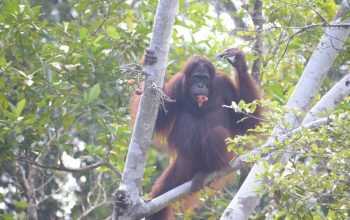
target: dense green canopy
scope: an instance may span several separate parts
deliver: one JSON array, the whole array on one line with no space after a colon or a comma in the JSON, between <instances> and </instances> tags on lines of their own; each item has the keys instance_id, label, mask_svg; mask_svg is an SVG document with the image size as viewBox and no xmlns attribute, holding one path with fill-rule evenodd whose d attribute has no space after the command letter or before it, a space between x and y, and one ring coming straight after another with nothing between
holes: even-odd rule
<instances>
[{"instance_id":1,"label":"dense green canopy","mask_svg":"<svg viewBox=\"0 0 350 220\"><path fill-rule=\"evenodd\" d=\"M40 219L69 216L73 219L102 219L111 215L111 195L119 184L131 131L128 107L131 94L143 78L139 63L143 53L149 42L157 1L153 0L146 1L40 0L1 0L0 5L0 219L23 219L27 216ZM261 63L259 76L269 108L264 126L258 129L259 135L235 140L232 149L240 153L247 150L237 146L258 147L271 132L271 128L277 123L284 111L282 107L288 99L323 31L325 25L332 20L339 6L339 1L327 0L299 0L263 1L263 32L257 32L253 21L254 1L186 1L182 0L175 23L168 63L168 76L178 72L187 58L194 54L206 55L215 65L229 74L232 70L226 64L215 59L216 54L229 47L236 46L245 51L251 68L258 59ZM276 164L268 167L265 175L266 183L261 191L265 195L253 218L262 219L348 219L350 214L350 113L350 99L348 96L332 115L333 122L316 130L307 130L270 151L284 151L284 146L292 144L295 155L286 165ZM238 180L221 192L213 194L210 190L201 193L204 203L199 212L189 219L218 219L237 189ZM333 84L350 71L350 45L347 41L329 74L318 98L322 96ZM168 161L166 156L153 148L149 152L143 185L146 197L152 183ZM263 46L262 53L254 53L253 49L257 33L261 35Z\"/></svg>"}]
</instances>

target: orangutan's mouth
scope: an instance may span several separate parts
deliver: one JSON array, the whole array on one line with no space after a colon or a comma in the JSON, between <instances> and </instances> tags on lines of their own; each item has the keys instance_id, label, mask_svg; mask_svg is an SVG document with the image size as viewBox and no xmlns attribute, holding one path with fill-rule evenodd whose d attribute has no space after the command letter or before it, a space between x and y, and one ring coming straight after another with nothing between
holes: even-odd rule
<instances>
[{"instance_id":1,"label":"orangutan's mouth","mask_svg":"<svg viewBox=\"0 0 350 220\"><path fill-rule=\"evenodd\" d=\"M208 100L208 97L204 95L199 95L197 96L196 97L196 101L198 105L198 107L202 107Z\"/></svg>"}]
</instances>

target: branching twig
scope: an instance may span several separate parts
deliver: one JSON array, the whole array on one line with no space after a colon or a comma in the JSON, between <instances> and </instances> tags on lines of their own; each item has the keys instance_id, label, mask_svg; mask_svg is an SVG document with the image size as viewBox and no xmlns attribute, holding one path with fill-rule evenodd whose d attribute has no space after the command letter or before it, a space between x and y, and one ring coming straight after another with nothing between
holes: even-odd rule
<instances>
[{"instance_id":1,"label":"branching twig","mask_svg":"<svg viewBox=\"0 0 350 220\"><path fill-rule=\"evenodd\" d=\"M143 74L143 69L142 65L135 63L129 63L131 64L127 64L120 66L120 69L123 74L134 75L141 76L139 75Z\"/></svg>"},{"instance_id":2,"label":"branching twig","mask_svg":"<svg viewBox=\"0 0 350 220\"><path fill-rule=\"evenodd\" d=\"M156 92L157 96L160 100L160 105L165 113L167 113L167 111L165 103L168 102L175 102L177 101L173 99L166 95L164 91L154 83L152 85L152 89Z\"/></svg>"},{"instance_id":3,"label":"branching twig","mask_svg":"<svg viewBox=\"0 0 350 220\"><path fill-rule=\"evenodd\" d=\"M29 219L38 219L37 206L37 199L35 196L34 188L32 182L31 175L26 173L25 169L20 165L18 164L17 163L20 176L23 183L23 186L26 193L26 196L28 200L27 214ZM29 171L28 171L29 173L31 172Z\"/></svg>"},{"instance_id":4,"label":"branching twig","mask_svg":"<svg viewBox=\"0 0 350 220\"><path fill-rule=\"evenodd\" d=\"M84 167L78 168L70 168L63 165L62 161L61 161L59 166L52 166L41 164L35 161L25 158L17 157L16 159L19 161L24 162L37 167L44 169L49 169L53 170L69 172L74 173L87 171L98 168L98 167L105 166L109 168L113 168L112 170L116 175L119 179L121 176L121 174L117 171L115 169L112 165L107 162L103 161L97 162L93 164Z\"/></svg>"},{"instance_id":5,"label":"branching twig","mask_svg":"<svg viewBox=\"0 0 350 220\"><path fill-rule=\"evenodd\" d=\"M93 206L89 207L89 209L88 209L81 214L78 219L81 220L86 219L87 216L88 218L88 215L96 209L102 206L106 205L110 205L113 203L110 201L104 201L102 202L101 202Z\"/></svg>"},{"instance_id":6,"label":"branching twig","mask_svg":"<svg viewBox=\"0 0 350 220\"><path fill-rule=\"evenodd\" d=\"M311 29L317 28L320 27L325 27L342 28L350 28L350 24L313 24L302 27L288 27L290 28L301 29L297 31L290 36L288 38L286 45L282 54L279 60L276 65L277 66L278 66L280 62L283 58L284 57L293 38L302 33Z\"/></svg>"},{"instance_id":7,"label":"branching twig","mask_svg":"<svg viewBox=\"0 0 350 220\"><path fill-rule=\"evenodd\" d=\"M252 114L248 113L243 110L239 111L236 111L236 112L240 113L250 118L256 119L260 121L264 121L269 122L269 120L265 119L262 117L258 117ZM233 109L235 111L232 106L222 105L223 108L225 108Z\"/></svg>"}]
</instances>

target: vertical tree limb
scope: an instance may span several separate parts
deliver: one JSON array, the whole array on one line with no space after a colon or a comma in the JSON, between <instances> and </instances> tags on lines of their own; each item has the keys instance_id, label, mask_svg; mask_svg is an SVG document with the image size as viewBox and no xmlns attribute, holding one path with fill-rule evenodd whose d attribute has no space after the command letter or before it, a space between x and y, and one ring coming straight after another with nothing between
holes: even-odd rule
<instances>
[{"instance_id":1,"label":"vertical tree limb","mask_svg":"<svg viewBox=\"0 0 350 220\"><path fill-rule=\"evenodd\" d=\"M252 67L252 75L254 79L258 82L260 82L260 72L262 63L263 45L263 40L262 36L264 20L263 16L262 11L263 4L261 0L255 0L253 13L252 14L252 18L255 28L256 35L255 40L255 42L253 46L253 51L255 58Z\"/></svg>"},{"instance_id":2,"label":"vertical tree limb","mask_svg":"<svg viewBox=\"0 0 350 220\"><path fill-rule=\"evenodd\" d=\"M27 198L28 206L26 210L28 220L38 220L38 213L37 200L35 194L35 188L33 183L32 174L32 167L29 167L27 172L29 173L27 176L25 169L19 164L17 165L18 169L18 172L24 188L24 192L25 192Z\"/></svg>"},{"instance_id":3,"label":"vertical tree limb","mask_svg":"<svg viewBox=\"0 0 350 220\"><path fill-rule=\"evenodd\" d=\"M241 16L237 15L238 9L234 3L230 0L213 0L215 1L211 1L214 5L217 11L219 12L222 10L228 13L228 14L234 23L235 27L233 28L238 29L245 29L247 28L247 24L244 21Z\"/></svg>"},{"instance_id":4,"label":"vertical tree limb","mask_svg":"<svg viewBox=\"0 0 350 220\"><path fill-rule=\"evenodd\" d=\"M350 30L349 28L326 28L325 33L322 37L317 47L311 57L294 91L287 104L287 108L303 112L307 111L311 102L317 93L325 76L328 72L340 50L343 46L346 39L348 38ZM260 198L256 191L261 184L260 180L256 177L264 170L262 163L260 162L254 165L245 181L221 217L221 220L231 219L240 220L247 219L254 210L256 206L259 202ZM300 119L295 112L291 111L284 116L285 123L276 126L273 132L272 138L267 141L272 143L275 137L286 132L290 129L294 128L300 124ZM348 2L344 1L340 10L339 16L343 15L350 11ZM334 22L339 22L338 16ZM345 22L350 21L347 18Z\"/></svg>"},{"instance_id":5,"label":"vertical tree limb","mask_svg":"<svg viewBox=\"0 0 350 220\"><path fill-rule=\"evenodd\" d=\"M151 40L150 49L154 50L158 60L154 65L143 67L146 75L144 92L142 96L137 115L135 124L130 143L121 183L115 195L113 213L113 219L135 219L135 211L137 207L142 206L142 199L140 198L142 181L144 173L147 149L150 144L158 111L160 100L155 88L162 88L167 62L168 53L170 45L170 39L172 31L172 26L174 22L178 4L178 0L160 0L158 4L157 10L154 22L152 39Z\"/></svg>"}]
</instances>

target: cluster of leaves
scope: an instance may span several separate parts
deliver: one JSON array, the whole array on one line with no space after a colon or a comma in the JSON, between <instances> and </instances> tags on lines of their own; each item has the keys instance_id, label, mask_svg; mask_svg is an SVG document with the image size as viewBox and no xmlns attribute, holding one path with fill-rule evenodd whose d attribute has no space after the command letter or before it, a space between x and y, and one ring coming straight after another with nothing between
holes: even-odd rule
<instances>
[{"instance_id":1,"label":"cluster of leaves","mask_svg":"<svg viewBox=\"0 0 350 220\"><path fill-rule=\"evenodd\" d=\"M235 112L241 113L245 116L240 120L244 120L249 117L254 117L250 114L255 111L257 105L261 106L263 110L263 114L260 119L261 123L257 127L253 129L249 129L247 135L231 137L226 140L228 145L228 149L238 155L243 155L249 152L254 149L260 149L262 154L268 153L269 149L268 147L262 148L261 147L266 141L275 125L281 123L283 114L286 113L287 110L280 105L278 101L264 100L258 100L250 103L246 103L243 101L241 101L237 104L233 102L231 107ZM255 157L260 155L256 154L253 159L251 157L252 162L256 161L259 158Z\"/></svg>"},{"instance_id":2,"label":"cluster of leaves","mask_svg":"<svg viewBox=\"0 0 350 220\"><path fill-rule=\"evenodd\" d=\"M269 106L270 111L265 114L265 121L262 125L251 131L250 135L236 137L228 140L229 145L229 149L240 155L250 155L249 160L253 163L257 161L263 161L265 168L265 172L260 177L263 181L260 191L263 199L253 218L254 219L348 219L350 207L349 199L350 193L350 177L349 122L349 113L350 99L348 98L339 105L334 114L330 116L331 122L321 127L301 130L291 137L282 142L278 142L271 146L260 147L266 140L274 125L278 123L285 111L277 102L263 102L263 106ZM261 151L252 151L254 154L249 154L254 147L255 150L258 146ZM237 105L241 111L245 105ZM280 158L286 158L289 157L288 162ZM262 159L269 155L269 160ZM274 161L273 165L268 161Z\"/></svg>"},{"instance_id":3,"label":"cluster of leaves","mask_svg":"<svg viewBox=\"0 0 350 220\"><path fill-rule=\"evenodd\" d=\"M125 77L120 74L119 65L140 53L140 46L125 41L132 39L144 46L145 42L144 33L131 32L120 28L116 30L115 26L130 15L118 13L121 9L119 4L112 3L101 10L101 5L88 1L81 1L73 5L72 9L76 10L79 16L79 20L66 21L58 24L45 21L40 19L41 11L39 6L32 7L24 2L16 1L3 1L1 5L0 27L1 43L0 59L1 73L1 115L3 127L0 140L2 151L9 150L13 151L14 147L25 148L33 147L33 143L43 139L43 135L52 127L56 133L61 129L62 139L74 129L85 140L89 143L106 144L108 136L115 135L115 127L112 123L119 123L127 111L126 107L128 90L125 81ZM94 129L90 126L98 126ZM57 141L63 144L65 141Z\"/></svg>"},{"instance_id":4,"label":"cluster of leaves","mask_svg":"<svg viewBox=\"0 0 350 220\"><path fill-rule=\"evenodd\" d=\"M89 0L60 2L52 1L39 1L5 0L0 2L0 153L1 173L11 176L0 185L8 188L10 182L23 183L23 178L15 171L23 168L26 177L32 168L22 165L22 161L12 162L16 159L34 160L46 166L58 166L63 151L76 158L89 154L88 164L100 158L108 159L118 170L122 170L130 133L128 111L129 94L132 87L127 82L131 76L123 74L120 68L122 64L133 62L141 55L148 39L155 3L142 3L139 7L150 13L141 14L147 18L143 19L126 3L121 1L99 2ZM18 212L24 209L15 204L25 204L26 195L9 196L7 190L0 198L1 207L0 214L11 211L14 204ZM99 169L108 174L110 181L115 184L117 180L108 169ZM95 182L83 181L81 187L88 189ZM47 19L53 9L57 9L55 17L59 19ZM106 194L111 195L112 187L106 187ZM24 191L19 183L17 192ZM33 176L38 179L45 175ZM51 215L55 214L56 210L51 210ZM42 186L33 184L33 188ZM50 178L53 183L55 178ZM46 183L45 187L51 185Z\"/></svg>"},{"instance_id":5,"label":"cluster of leaves","mask_svg":"<svg viewBox=\"0 0 350 220\"><path fill-rule=\"evenodd\" d=\"M258 216L263 216L274 219L348 219L350 206L349 200L350 194L350 168L349 164L350 160L349 141L349 115L348 111L332 116L332 122L329 124L316 129L306 129L284 142L277 145L272 152L277 158L287 153L291 156L287 163L282 163L278 162L272 165L266 163L266 172L262 175L265 183L262 187L262 191L265 195L265 200L264 207Z\"/></svg>"}]
</instances>

